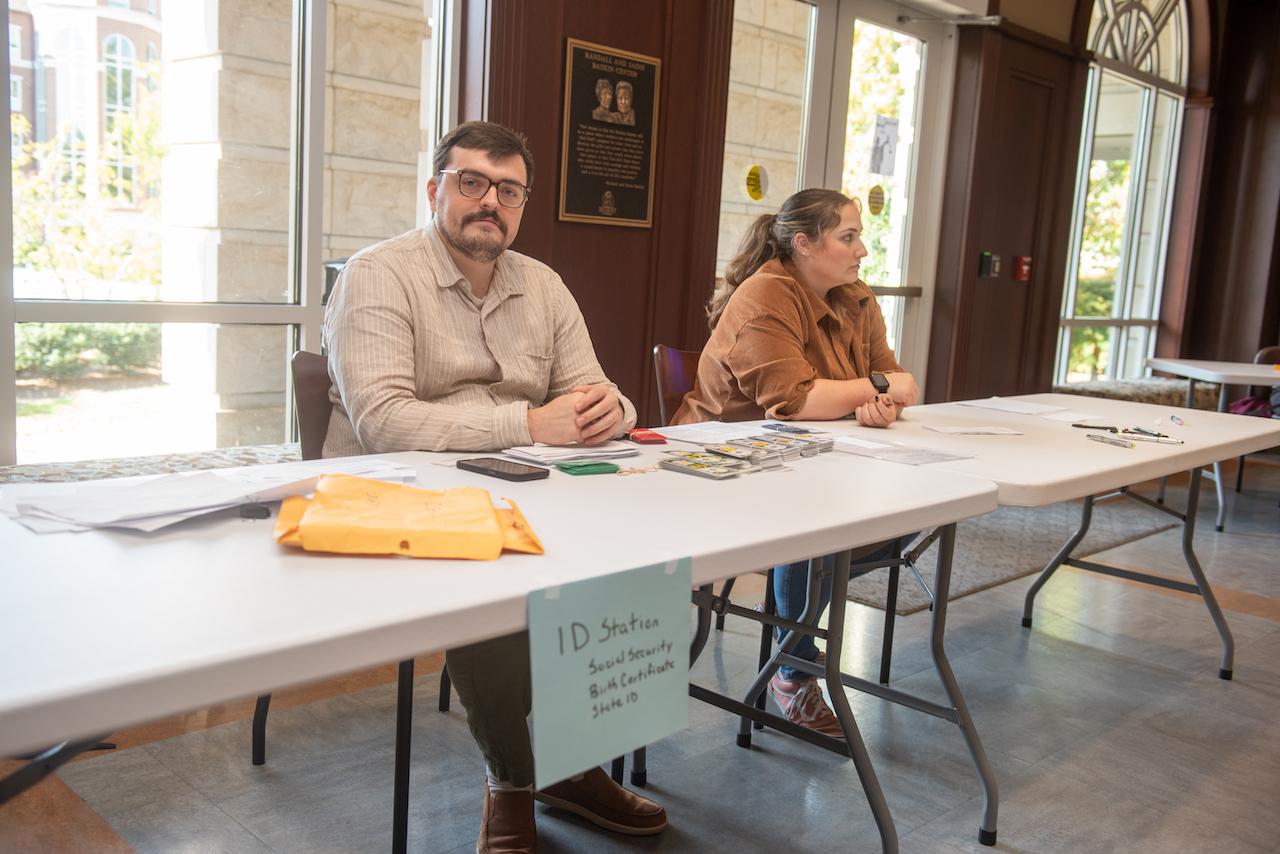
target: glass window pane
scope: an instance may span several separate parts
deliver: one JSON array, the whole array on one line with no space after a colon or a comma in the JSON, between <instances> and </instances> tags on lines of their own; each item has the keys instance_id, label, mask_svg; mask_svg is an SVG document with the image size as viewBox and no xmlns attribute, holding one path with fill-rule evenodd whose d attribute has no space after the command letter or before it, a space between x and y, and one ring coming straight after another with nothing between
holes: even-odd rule
<instances>
[{"instance_id":1,"label":"glass window pane","mask_svg":"<svg viewBox=\"0 0 1280 854\"><path fill-rule=\"evenodd\" d=\"M1123 358L1123 364L1117 365L1116 377L1127 378L1135 378L1144 376L1146 371L1144 361L1151 354L1150 347L1153 340L1153 329L1149 327L1129 327L1121 331L1124 337Z\"/></svg>"},{"instance_id":2,"label":"glass window pane","mask_svg":"<svg viewBox=\"0 0 1280 854\"><path fill-rule=\"evenodd\" d=\"M1111 74L1103 73L1101 83L1088 177L1089 185L1083 218L1076 298L1071 317L1104 317L1118 314L1116 302L1117 288L1122 286L1125 231L1130 205L1130 176L1143 97L1142 88Z\"/></svg>"},{"instance_id":3,"label":"glass window pane","mask_svg":"<svg viewBox=\"0 0 1280 854\"><path fill-rule=\"evenodd\" d=\"M199 324L58 324L23 323L15 325L17 381L17 460L19 464L170 453L285 441L285 370L294 335L290 326L222 326Z\"/></svg>"},{"instance_id":4,"label":"glass window pane","mask_svg":"<svg viewBox=\"0 0 1280 854\"><path fill-rule=\"evenodd\" d=\"M429 211L419 193L431 176L430 155L433 142L423 128L430 112L423 109L424 83L431 76L423 61L431 34L428 18L432 4L416 3L343 4L335 5L330 27L332 51L327 61L330 73L331 141L324 176L326 222L323 259L344 258L373 243L409 231L429 219ZM555 182L544 159L538 184L545 189Z\"/></svg>"},{"instance_id":5,"label":"glass window pane","mask_svg":"<svg viewBox=\"0 0 1280 854\"><path fill-rule=\"evenodd\" d=\"M797 191L803 153L806 81L810 50L810 22L814 7L798 0L781 0L775 3L735 3L717 255L717 277L722 277L725 265L732 259L750 223L760 215L776 213L784 200ZM759 182L747 183L753 167L758 167Z\"/></svg>"},{"instance_id":6,"label":"glass window pane","mask_svg":"<svg viewBox=\"0 0 1280 854\"><path fill-rule=\"evenodd\" d=\"M911 197L918 97L924 44L916 38L859 19L855 24L842 185L843 193L860 201L868 256L862 261L861 277L868 285L894 287L904 285L909 222L908 201ZM889 332L889 346L896 348L899 335L903 300L897 296L879 299Z\"/></svg>"},{"instance_id":7,"label":"glass window pane","mask_svg":"<svg viewBox=\"0 0 1280 854\"><path fill-rule=\"evenodd\" d=\"M1153 112L1150 147L1145 184L1142 189L1142 205L1131 284L1128 318L1157 318L1166 233L1166 216L1170 200L1170 189L1176 164L1173 160L1180 116L1180 102L1175 96L1157 92Z\"/></svg>"},{"instance_id":8,"label":"glass window pane","mask_svg":"<svg viewBox=\"0 0 1280 854\"><path fill-rule=\"evenodd\" d=\"M1114 328L1105 326L1070 328L1071 341L1066 370L1066 382L1071 383L1106 379L1112 346L1111 337Z\"/></svg>"}]
</instances>

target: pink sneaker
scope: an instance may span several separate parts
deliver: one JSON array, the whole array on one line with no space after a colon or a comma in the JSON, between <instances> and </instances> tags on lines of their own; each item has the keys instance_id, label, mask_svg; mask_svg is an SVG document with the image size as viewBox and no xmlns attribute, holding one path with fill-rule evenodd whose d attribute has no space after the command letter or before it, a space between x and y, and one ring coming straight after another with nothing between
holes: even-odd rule
<instances>
[{"instance_id":1,"label":"pink sneaker","mask_svg":"<svg viewBox=\"0 0 1280 854\"><path fill-rule=\"evenodd\" d=\"M785 680L776 672L769 682L768 690L780 707L783 717L796 724L823 734L843 739L844 734L837 718L825 702L816 677L794 682Z\"/></svg>"}]
</instances>

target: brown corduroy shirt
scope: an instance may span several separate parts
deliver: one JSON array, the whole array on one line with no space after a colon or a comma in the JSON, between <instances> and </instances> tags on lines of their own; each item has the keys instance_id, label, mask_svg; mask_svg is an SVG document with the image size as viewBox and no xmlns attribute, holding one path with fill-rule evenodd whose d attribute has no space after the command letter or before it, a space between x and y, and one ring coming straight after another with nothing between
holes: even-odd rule
<instances>
[{"instance_id":1,"label":"brown corduroy shirt","mask_svg":"<svg viewBox=\"0 0 1280 854\"><path fill-rule=\"evenodd\" d=\"M764 419L788 419L802 408L815 379L848 380L867 377L873 372L903 371L887 342L885 322L873 293L861 280L835 287L825 301L804 281L793 264L771 260L740 285L732 295L700 359L695 388L687 394L671 423L680 424L715 420L729 422Z\"/></svg>"}]
</instances>

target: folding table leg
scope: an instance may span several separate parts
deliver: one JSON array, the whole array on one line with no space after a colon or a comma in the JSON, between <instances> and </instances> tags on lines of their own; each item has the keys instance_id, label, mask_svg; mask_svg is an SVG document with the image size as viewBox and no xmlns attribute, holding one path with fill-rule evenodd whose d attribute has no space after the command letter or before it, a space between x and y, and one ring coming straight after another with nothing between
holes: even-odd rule
<instances>
[{"instance_id":1,"label":"folding table leg","mask_svg":"<svg viewBox=\"0 0 1280 854\"><path fill-rule=\"evenodd\" d=\"M1183 532L1183 548L1184 558L1223 641L1224 649L1219 675L1224 680L1232 680L1233 672L1234 642L1232 634L1194 552L1193 543L1198 500L1201 484L1201 470L1197 468L1191 472L1188 493L1188 501Z\"/></svg>"},{"instance_id":2,"label":"folding table leg","mask_svg":"<svg viewBox=\"0 0 1280 854\"><path fill-rule=\"evenodd\" d=\"M1032 614L1035 596L1061 564L1070 556L1072 552L1087 533L1090 526L1094 497L1088 495L1083 502L1081 525L1075 533L1041 573L1027 593L1025 599L1022 626L1028 628L1032 627Z\"/></svg>"},{"instance_id":3,"label":"folding table leg","mask_svg":"<svg viewBox=\"0 0 1280 854\"><path fill-rule=\"evenodd\" d=\"M945 527L940 538L935 585L935 598L931 624L930 643L933 660L948 699L956 713L963 738L983 787L984 804L983 817L979 830L979 843L990 846L996 844L999 797L996 779L948 661L943 643L953 558L956 526L952 524Z\"/></svg>"},{"instance_id":4,"label":"folding table leg","mask_svg":"<svg viewBox=\"0 0 1280 854\"><path fill-rule=\"evenodd\" d=\"M828 633L825 669L833 710L843 729L847 746L881 836L882 849L885 854L896 854L899 844L895 826L885 797L879 783L844 690L840 669L843 637L842 628L836 628ZM832 596L828 621L828 627L844 627L844 623L850 570L850 551L844 551L836 554Z\"/></svg>"}]
</instances>

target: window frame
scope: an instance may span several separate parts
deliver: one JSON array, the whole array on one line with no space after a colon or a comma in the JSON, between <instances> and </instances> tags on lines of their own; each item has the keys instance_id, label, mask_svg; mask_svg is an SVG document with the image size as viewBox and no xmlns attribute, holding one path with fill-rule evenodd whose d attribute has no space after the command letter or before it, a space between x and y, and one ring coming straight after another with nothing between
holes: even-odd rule
<instances>
[{"instance_id":1,"label":"window frame","mask_svg":"<svg viewBox=\"0 0 1280 854\"><path fill-rule=\"evenodd\" d=\"M1164 14L1158 22L1162 26L1175 18L1182 29L1174 39L1180 51L1176 80L1162 78L1142 69L1131 67L1104 53L1100 44L1090 55L1085 108L1078 159L1069 251L1060 312L1054 384L1066 384L1074 328L1109 328L1109 349L1106 368L1098 381L1111 381L1125 377L1124 365L1135 361L1129 358L1129 335L1132 328L1147 328L1144 358L1154 356L1168 253L1168 245L1187 91L1184 83L1187 73L1187 12L1184 0L1160 7ZM1107 75L1141 89L1141 105L1137 119L1124 227L1110 317L1074 315L1078 290L1084 219L1101 92ZM1160 222L1152 237L1158 241L1151 277L1150 317L1132 317L1135 282L1150 175L1155 125L1161 96L1173 99L1174 109L1169 121L1164 175L1161 181L1161 197L1156 202ZM1099 5L1095 5L1090 27L1091 38L1100 38L1095 31ZM1114 0L1096 0L1114 14ZM1138 376L1150 375L1150 370L1142 368Z\"/></svg>"},{"instance_id":2,"label":"window frame","mask_svg":"<svg viewBox=\"0 0 1280 854\"><path fill-rule=\"evenodd\" d=\"M285 304L19 299L13 297L12 181L9 168L3 173L4 246L0 246L4 267L0 280L0 388L16 388L14 325L26 322L99 323L187 323L293 327L294 349L319 350L323 307L321 303L325 281L322 252L323 162L324 158L326 9L304 0L293 0L291 98L289 273L293 302ZM16 394L0 394L0 466L16 463ZM286 435L293 437L292 381L286 368ZM1 0L7 13L9 0Z\"/></svg>"}]
</instances>

